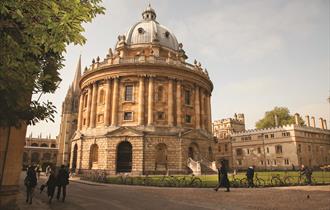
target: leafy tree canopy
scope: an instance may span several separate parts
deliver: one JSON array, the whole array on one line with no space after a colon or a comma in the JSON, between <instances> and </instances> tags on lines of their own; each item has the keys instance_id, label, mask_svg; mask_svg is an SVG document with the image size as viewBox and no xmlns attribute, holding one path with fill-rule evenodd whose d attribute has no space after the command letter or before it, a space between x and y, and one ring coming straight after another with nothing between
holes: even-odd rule
<instances>
[{"instance_id":1,"label":"leafy tree canopy","mask_svg":"<svg viewBox=\"0 0 330 210\"><path fill-rule=\"evenodd\" d=\"M67 45L72 44L85 44L86 38L81 34L84 32L83 23L91 22L94 17L99 14L103 14L105 9L100 4L102 0L2 0L0 3L0 115L0 126L17 126L22 121L34 124L41 120L54 120L55 107L50 101L41 103L37 100L31 100L32 94L53 93L61 80L59 76L59 71L63 66L63 54Z\"/></svg>"},{"instance_id":2,"label":"leafy tree canopy","mask_svg":"<svg viewBox=\"0 0 330 210\"><path fill-rule=\"evenodd\" d=\"M275 115L277 115L279 126L281 126L295 123L295 119L294 115L290 115L289 109L285 107L275 107L274 109L265 113L265 116L256 123L256 128L260 129L265 128L275 127ZM299 116L298 121L300 125L304 125L304 123L303 119Z\"/></svg>"}]
</instances>

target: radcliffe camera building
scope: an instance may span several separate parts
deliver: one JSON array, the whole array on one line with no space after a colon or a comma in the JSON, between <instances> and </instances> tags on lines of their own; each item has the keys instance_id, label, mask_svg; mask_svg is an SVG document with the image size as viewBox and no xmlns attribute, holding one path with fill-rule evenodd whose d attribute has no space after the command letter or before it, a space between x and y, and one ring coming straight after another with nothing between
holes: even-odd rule
<instances>
[{"instance_id":1,"label":"radcliffe camera building","mask_svg":"<svg viewBox=\"0 0 330 210\"><path fill-rule=\"evenodd\" d=\"M149 5L142 14L142 20L133 25L126 34L118 36L118 41L113 52L111 48L103 61L98 56L89 68L85 68L84 72L76 89L80 91L79 108L77 114L77 129L71 140L69 137L74 128L75 113L73 108L70 115L64 111L62 114L60 150L66 152L69 147L71 151L70 166L81 171L93 169L102 169L107 170L109 174L128 172L132 174L156 174L168 172L173 173L188 173L187 161L204 159L213 160L213 151L216 145L212 134L211 105L211 96L213 85L206 70L196 60L193 65L186 62L187 56L182 46L171 31L157 22L156 13ZM66 99L65 106L74 107L76 103ZM75 95L74 88L68 94ZM63 155L64 160L69 156ZM71 142L71 147L66 142Z\"/></svg>"}]
</instances>

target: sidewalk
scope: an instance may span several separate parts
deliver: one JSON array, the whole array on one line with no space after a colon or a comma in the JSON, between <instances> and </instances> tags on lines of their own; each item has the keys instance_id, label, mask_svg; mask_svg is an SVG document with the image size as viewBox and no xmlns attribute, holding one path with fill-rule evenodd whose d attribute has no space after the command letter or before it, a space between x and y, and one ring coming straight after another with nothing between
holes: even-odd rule
<instances>
[{"instance_id":1,"label":"sidewalk","mask_svg":"<svg viewBox=\"0 0 330 210\"><path fill-rule=\"evenodd\" d=\"M99 183L93 182L85 180L81 180L80 177L70 177L69 180L70 182L74 182L88 185L97 186L106 186L109 184Z\"/></svg>"},{"instance_id":2,"label":"sidewalk","mask_svg":"<svg viewBox=\"0 0 330 210\"><path fill-rule=\"evenodd\" d=\"M35 196L33 199L33 203L31 205L27 203L26 202L26 198L24 192L20 191L20 192L17 197L17 204L20 210L50 210L50 208L48 204L43 202L40 200Z\"/></svg>"}]
</instances>

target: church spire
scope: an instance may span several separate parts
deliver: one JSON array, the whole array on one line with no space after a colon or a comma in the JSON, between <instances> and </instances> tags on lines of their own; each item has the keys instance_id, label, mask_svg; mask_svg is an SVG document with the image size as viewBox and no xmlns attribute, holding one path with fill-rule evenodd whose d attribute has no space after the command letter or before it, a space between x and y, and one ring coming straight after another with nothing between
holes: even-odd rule
<instances>
[{"instance_id":1,"label":"church spire","mask_svg":"<svg viewBox=\"0 0 330 210\"><path fill-rule=\"evenodd\" d=\"M74 93L78 91L79 91L79 83L81 76L81 54L79 57L78 63L77 65L75 74L74 79L72 85L73 91Z\"/></svg>"}]
</instances>

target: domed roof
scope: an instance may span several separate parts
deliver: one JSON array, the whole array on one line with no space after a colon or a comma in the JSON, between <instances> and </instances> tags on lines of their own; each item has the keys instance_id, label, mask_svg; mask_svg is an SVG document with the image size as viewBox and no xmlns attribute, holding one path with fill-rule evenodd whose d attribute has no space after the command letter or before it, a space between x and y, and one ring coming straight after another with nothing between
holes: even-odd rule
<instances>
[{"instance_id":1,"label":"domed roof","mask_svg":"<svg viewBox=\"0 0 330 210\"><path fill-rule=\"evenodd\" d=\"M174 50L179 50L179 45L176 38L174 34L170 32L171 31L156 21L156 14L154 9L149 5L142 14L143 20L140 21L132 26L128 31L126 35L126 40L125 40L127 45L141 44L154 43L158 43L162 46L164 46Z\"/></svg>"}]
</instances>

